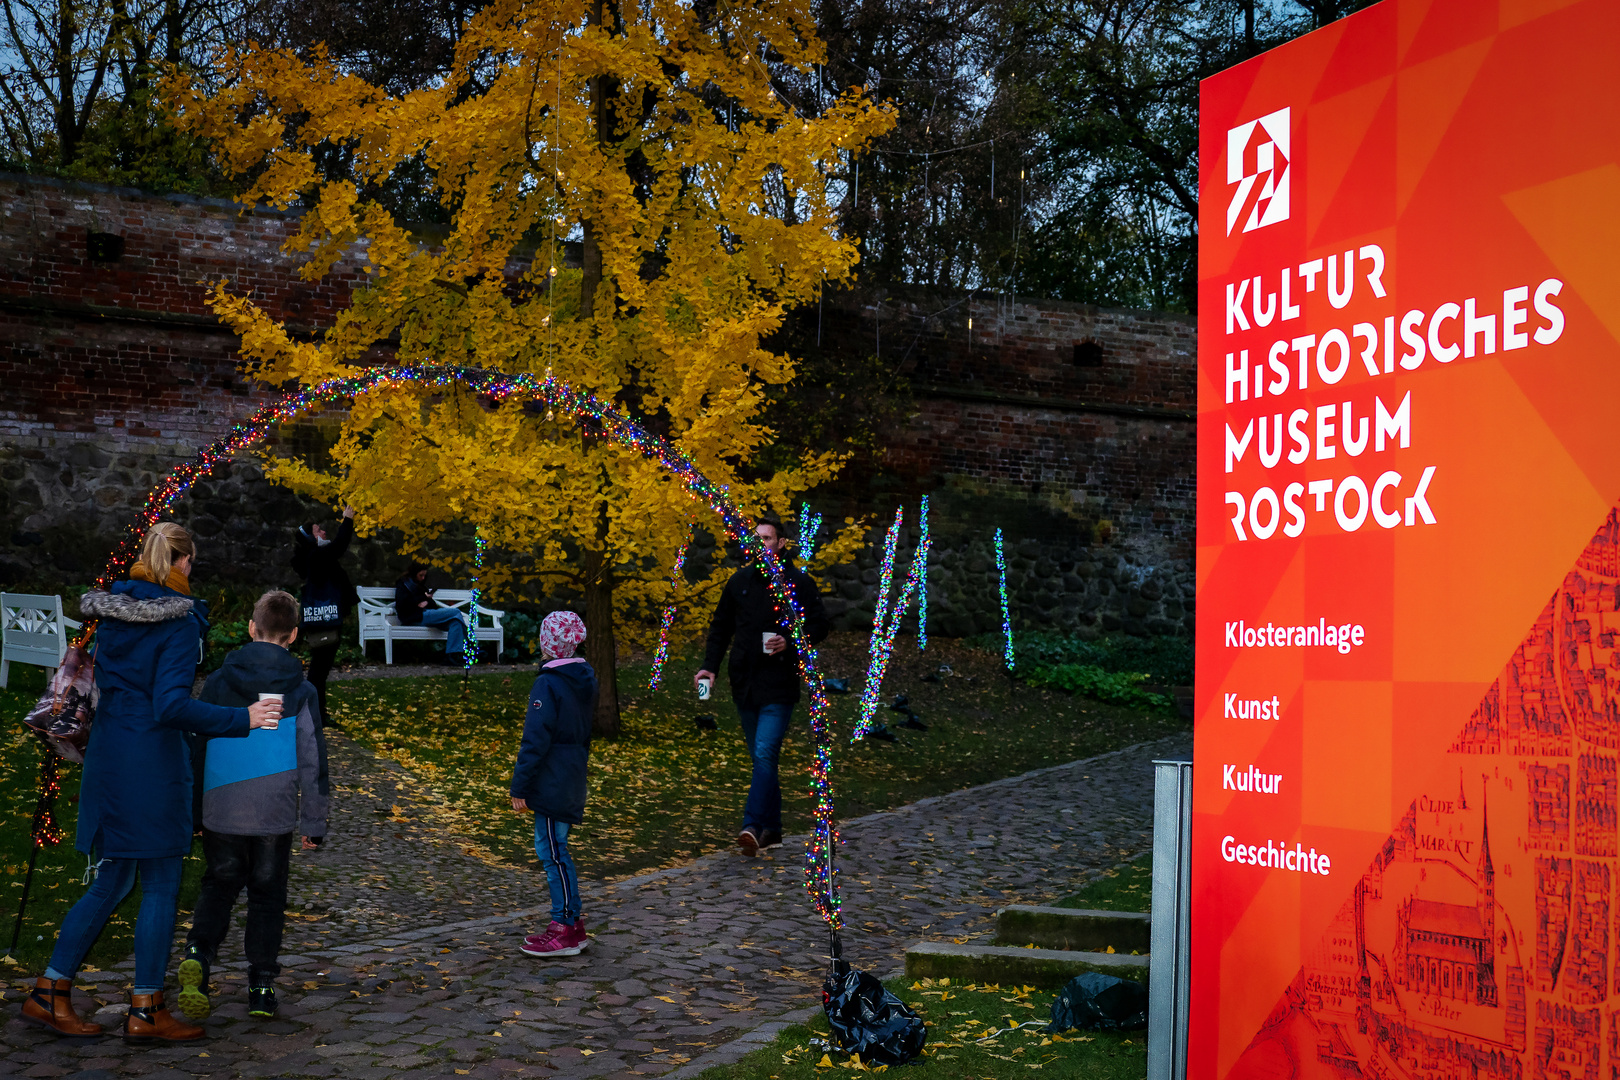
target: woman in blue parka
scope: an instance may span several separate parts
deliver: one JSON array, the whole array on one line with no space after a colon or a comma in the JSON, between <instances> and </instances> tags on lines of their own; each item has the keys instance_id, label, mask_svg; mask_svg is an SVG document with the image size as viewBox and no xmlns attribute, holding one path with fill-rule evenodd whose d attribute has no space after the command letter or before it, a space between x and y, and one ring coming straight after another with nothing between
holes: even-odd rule
<instances>
[{"instance_id":1,"label":"woman in blue parka","mask_svg":"<svg viewBox=\"0 0 1620 1080\"><path fill-rule=\"evenodd\" d=\"M143 889L135 936L136 969L130 1006L122 1033L127 1039L183 1041L202 1037L203 1029L176 1021L163 1005L163 994L184 856L192 844L192 774L184 732L240 737L279 718L279 706L271 700L246 708L226 708L193 701L191 693L206 626L206 606L189 595L195 544L188 531L168 521L151 527L129 581L86 593L80 603L84 616L97 620L94 661L99 702L83 766L76 847L99 861L93 883L64 919L49 965L23 1008L23 1018L70 1036L101 1035L101 1026L79 1019L71 1004L72 979L111 914L139 877Z\"/></svg>"}]
</instances>

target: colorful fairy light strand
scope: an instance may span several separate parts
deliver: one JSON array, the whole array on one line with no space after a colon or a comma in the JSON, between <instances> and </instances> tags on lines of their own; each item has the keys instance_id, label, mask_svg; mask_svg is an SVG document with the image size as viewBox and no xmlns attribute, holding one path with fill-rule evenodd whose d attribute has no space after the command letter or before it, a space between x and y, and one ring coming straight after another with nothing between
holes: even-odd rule
<instances>
[{"instance_id":1,"label":"colorful fairy light strand","mask_svg":"<svg viewBox=\"0 0 1620 1080\"><path fill-rule=\"evenodd\" d=\"M801 504L798 529L800 556L801 562L807 564L813 559L818 534L823 519L820 513L812 513L809 502Z\"/></svg>"},{"instance_id":2,"label":"colorful fairy light strand","mask_svg":"<svg viewBox=\"0 0 1620 1080\"><path fill-rule=\"evenodd\" d=\"M479 623L479 612L481 597L481 580L486 548L482 527L478 524L475 528L475 550L471 594L465 617L467 626L463 654L464 678L469 676L477 660L479 644L477 634Z\"/></svg>"},{"instance_id":3,"label":"colorful fairy light strand","mask_svg":"<svg viewBox=\"0 0 1620 1080\"><path fill-rule=\"evenodd\" d=\"M875 726L875 715L880 699L881 687L893 649L893 643L910 602L920 584L920 568L924 564L926 553L920 548L916 551L904 585L891 605L888 598L893 577L896 546L903 523L903 508L897 508L895 519L886 536L873 629L869 650L869 666L860 704L860 716L851 738L852 743L866 736Z\"/></svg>"},{"instance_id":4,"label":"colorful fairy light strand","mask_svg":"<svg viewBox=\"0 0 1620 1080\"><path fill-rule=\"evenodd\" d=\"M1004 552L1002 530L998 527L995 534L995 547L996 563L999 575L999 591L1004 637L1004 658L1006 670L1012 672L1015 666L1013 640L1007 588L1006 563Z\"/></svg>"},{"instance_id":5,"label":"colorful fairy light strand","mask_svg":"<svg viewBox=\"0 0 1620 1080\"><path fill-rule=\"evenodd\" d=\"M670 602L665 606L662 617L658 643L648 689L657 690L661 686L663 670L668 656L671 629L677 613L679 597L685 585L684 564L692 539L693 528L689 526L688 535L676 555L671 576Z\"/></svg>"},{"instance_id":6,"label":"colorful fairy light strand","mask_svg":"<svg viewBox=\"0 0 1620 1080\"><path fill-rule=\"evenodd\" d=\"M817 911L835 934L843 926L836 863L837 836L831 778L832 734L829 703L815 651L807 636L803 604L794 596L780 561L764 549L726 487L707 479L684 451L645 429L593 394L583 393L549 373L542 377L447 365L406 365L374 368L357 375L305 387L253 412L189 461L174 468L153 489L106 564L95 587L106 588L132 565L148 528L165 516L196 482L265 438L272 428L316 407L350 400L375 390L411 386L436 390L459 386L500 403L509 398L541 400L549 408L600 428L592 433L612 440L659 464L684 486L690 498L705 505L719 517L726 535L740 540L747 555L761 559L774 597L787 615L788 626L810 694L811 760L809 771L813 802L812 836L806 852L807 887Z\"/></svg>"},{"instance_id":7,"label":"colorful fairy light strand","mask_svg":"<svg viewBox=\"0 0 1620 1080\"><path fill-rule=\"evenodd\" d=\"M926 495L921 498L920 526L920 538L918 547L914 557L914 565L920 566L917 589L918 609L918 651L925 651L927 646L927 573L931 545L928 514L929 500Z\"/></svg>"},{"instance_id":8,"label":"colorful fairy light strand","mask_svg":"<svg viewBox=\"0 0 1620 1080\"><path fill-rule=\"evenodd\" d=\"M63 833L55 817L54 809L61 790L59 770L61 760L55 752L45 752L41 760L38 784L38 798L31 831L33 844L38 847L47 847L59 845L63 838Z\"/></svg>"}]
</instances>

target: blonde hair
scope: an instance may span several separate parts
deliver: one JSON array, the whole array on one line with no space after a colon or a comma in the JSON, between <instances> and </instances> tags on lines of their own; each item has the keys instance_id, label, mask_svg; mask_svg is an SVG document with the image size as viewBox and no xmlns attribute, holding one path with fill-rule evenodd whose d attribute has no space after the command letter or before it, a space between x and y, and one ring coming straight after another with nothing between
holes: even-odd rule
<instances>
[{"instance_id":1,"label":"blonde hair","mask_svg":"<svg viewBox=\"0 0 1620 1080\"><path fill-rule=\"evenodd\" d=\"M193 537L186 529L174 522L159 522L151 527L143 542L140 559L150 573L154 582L162 585L167 582L173 563L179 559L196 554L196 545Z\"/></svg>"}]
</instances>

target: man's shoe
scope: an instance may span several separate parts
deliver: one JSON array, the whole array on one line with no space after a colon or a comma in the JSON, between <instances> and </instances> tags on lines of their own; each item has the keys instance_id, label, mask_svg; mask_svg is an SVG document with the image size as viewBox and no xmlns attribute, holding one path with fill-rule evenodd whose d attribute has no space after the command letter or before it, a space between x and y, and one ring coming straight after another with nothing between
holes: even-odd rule
<instances>
[{"instance_id":1,"label":"man's shoe","mask_svg":"<svg viewBox=\"0 0 1620 1080\"><path fill-rule=\"evenodd\" d=\"M737 842L742 854L747 857L755 856L760 847L759 838L751 828L745 827L738 833Z\"/></svg>"},{"instance_id":2,"label":"man's shoe","mask_svg":"<svg viewBox=\"0 0 1620 1080\"><path fill-rule=\"evenodd\" d=\"M782 835L779 831L765 830L761 836L759 842L759 849L762 853L782 846Z\"/></svg>"},{"instance_id":3,"label":"man's shoe","mask_svg":"<svg viewBox=\"0 0 1620 1080\"><path fill-rule=\"evenodd\" d=\"M71 1003L72 979L50 980L40 976L33 991L25 1001L21 1011L22 1019L30 1023L48 1028L66 1036L84 1038L100 1036L103 1032L102 1026L79 1018Z\"/></svg>"},{"instance_id":4,"label":"man's shoe","mask_svg":"<svg viewBox=\"0 0 1620 1080\"><path fill-rule=\"evenodd\" d=\"M273 1018L276 1014L278 1006L273 984L267 979L263 984L250 986L248 1016L262 1018Z\"/></svg>"},{"instance_id":5,"label":"man's shoe","mask_svg":"<svg viewBox=\"0 0 1620 1080\"><path fill-rule=\"evenodd\" d=\"M132 994L122 1034L128 1042L147 1042L154 1039L172 1042L186 1042L203 1038L206 1033L201 1027L186 1024L174 1018L164 1003L163 992L152 994Z\"/></svg>"},{"instance_id":6,"label":"man's shoe","mask_svg":"<svg viewBox=\"0 0 1620 1080\"><path fill-rule=\"evenodd\" d=\"M211 1015L211 1003L208 996L209 964L200 947L193 943L187 943L185 956L178 970L180 989L177 999L178 1009L190 1020L200 1021Z\"/></svg>"}]
</instances>

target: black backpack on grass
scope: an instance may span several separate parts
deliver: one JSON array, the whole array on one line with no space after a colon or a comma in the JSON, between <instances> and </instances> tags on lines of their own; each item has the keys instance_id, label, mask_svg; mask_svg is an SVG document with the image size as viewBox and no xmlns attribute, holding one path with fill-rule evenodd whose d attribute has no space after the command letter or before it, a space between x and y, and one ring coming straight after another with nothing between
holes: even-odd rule
<instances>
[{"instance_id":1,"label":"black backpack on grass","mask_svg":"<svg viewBox=\"0 0 1620 1080\"><path fill-rule=\"evenodd\" d=\"M862 1062L877 1065L901 1066L918 1057L926 1041L926 1029L923 1021L872 975L852 968L840 958L836 958L823 986L823 1003L835 1046L841 1051L859 1055Z\"/></svg>"}]
</instances>

